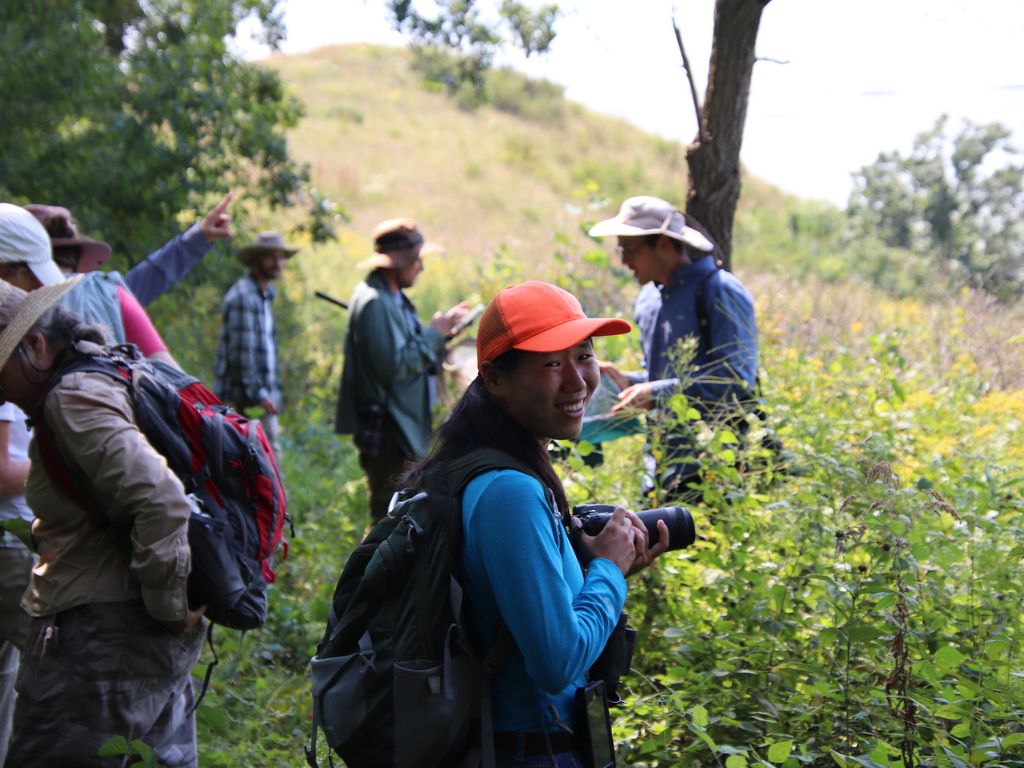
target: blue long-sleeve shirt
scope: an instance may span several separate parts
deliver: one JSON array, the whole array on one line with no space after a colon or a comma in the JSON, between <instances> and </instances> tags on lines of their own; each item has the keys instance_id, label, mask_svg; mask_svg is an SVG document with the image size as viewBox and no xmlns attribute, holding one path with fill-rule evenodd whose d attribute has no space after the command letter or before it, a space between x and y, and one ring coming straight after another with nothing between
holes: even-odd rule
<instances>
[{"instance_id":1,"label":"blue long-sleeve shirt","mask_svg":"<svg viewBox=\"0 0 1024 768\"><path fill-rule=\"evenodd\" d=\"M644 355L644 371L630 374L631 383L651 381L656 395L666 397L679 389L700 408L735 398L742 402L751 397L758 371L758 334L752 297L736 277L726 270L719 270L711 257L705 257L677 269L667 284L649 283L640 291L635 306L635 313L640 332ZM670 354L677 342L692 336L699 340L693 359L677 361L684 366L692 365L695 372L685 374L673 365ZM696 300L700 284L704 284L703 301L710 324L710 334L701 334Z\"/></svg>"},{"instance_id":2,"label":"blue long-sleeve shirt","mask_svg":"<svg viewBox=\"0 0 1024 768\"><path fill-rule=\"evenodd\" d=\"M212 243L207 241L198 224L194 224L189 229L173 238L150 254L125 274L124 279L129 288L142 306L147 306L179 281L212 249Z\"/></svg>"},{"instance_id":3,"label":"blue long-sleeve shirt","mask_svg":"<svg viewBox=\"0 0 1024 768\"><path fill-rule=\"evenodd\" d=\"M585 684L585 674L602 651L624 605L627 590L624 578L615 563L599 557L591 562L585 577L559 518L548 501L542 483L513 469L482 473L467 485L462 498L464 584L467 590L469 623L484 649L490 649L499 614L516 642L516 650L504 659L494 678L492 704L496 731L556 731L547 708L553 703L562 722L571 725L575 689Z\"/></svg>"}]
</instances>

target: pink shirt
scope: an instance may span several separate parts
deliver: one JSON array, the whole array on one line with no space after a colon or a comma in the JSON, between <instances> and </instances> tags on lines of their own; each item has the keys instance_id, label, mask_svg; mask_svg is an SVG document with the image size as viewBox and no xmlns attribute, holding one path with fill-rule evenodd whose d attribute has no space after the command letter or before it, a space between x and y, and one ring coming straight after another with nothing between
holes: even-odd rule
<instances>
[{"instance_id":1,"label":"pink shirt","mask_svg":"<svg viewBox=\"0 0 1024 768\"><path fill-rule=\"evenodd\" d=\"M133 294L122 286L118 286L118 296L120 303L122 320L124 327L126 341L135 344L144 356L149 356L158 352L167 352L167 347L145 311Z\"/></svg>"}]
</instances>

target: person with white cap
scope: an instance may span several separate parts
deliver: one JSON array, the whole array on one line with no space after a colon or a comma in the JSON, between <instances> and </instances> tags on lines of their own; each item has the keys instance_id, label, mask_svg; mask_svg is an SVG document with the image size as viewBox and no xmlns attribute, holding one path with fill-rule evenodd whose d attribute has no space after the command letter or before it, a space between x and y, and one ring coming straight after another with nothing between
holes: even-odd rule
<instances>
[{"instance_id":1,"label":"person with white cap","mask_svg":"<svg viewBox=\"0 0 1024 768\"><path fill-rule=\"evenodd\" d=\"M276 454L281 456L279 416L282 405L282 389L277 350L277 336L273 310L276 291L272 284L282 276L285 263L297 253L299 249L286 245L280 234L273 231L259 233L253 243L239 250L236 257L249 272L231 286L224 298L221 307L222 321L215 363L215 393L227 403L241 410L254 407L262 409L261 422Z\"/></svg>"},{"instance_id":2,"label":"person with white cap","mask_svg":"<svg viewBox=\"0 0 1024 768\"><path fill-rule=\"evenodd\" d=\"M423 458L427 452L436 392L436 375L444 347L469 311L465 301L434 315L429 326L424 328L404 290L412 287L423 270L423 251L439 249L426 243L416 221L405 217L382 221L373 231L375 253L358 267L371 270L352 295L344 346L344 361L335 427L338 434L353 434L359 454L360 463L368 478L371 518L378 521L385 515L399 476L408 461Z\"/></svg>"},{"instance_id":3,"label":"person with white cap","mask_svg":"<svg viewBox=\"0 0 1024 768\"><path fill-rule=\"evenodd\" d=\"M6 766L104 765L98 751L111 737L127 734L150 745L163 765L190 768L198 763L190 672L203 645L202 608L189 607L186 582L191 565L187 529L191 508L179 480L138 429L127 388L112 387L106 375L83 370L64 377L61 372L80 357L105 354L103 329L88 325L56 305L83 277L79 275L28 293L0 280L0 400L16 403L44 431L57 459L82 481L81 492L102 500L110 524L101 527L47 470L37 433L29 447L30 467L24 495L36 516L32 526L32 545L40 557L21 603L31 619L16 684L17 701Z\"/></svg>"},{"instance_id":4,"label":"person with white cap","mask_svg":"<svg viewBox=\"0 0 1024 768\"><path fill-rule=\"evenodd\" d=\"M636 301L635 312L644 354L644 371L626 373L609 364L601 368L621 389L614 411L656 408L674 393L682 393L704 417L720 417L752 402L758 371L758 335L753 298L733 273L720 269L714 254L716 247L701 224L663 199L638 195L624 201L617 215L593 225L588 234L595 237L617 236L619 255L642 287ZM668 438L668 449L660 463L648 452L644 493L658 488L667 491L670 497L692 498L686 486L700 477L694 442L684 429L673 429ZM688 338L696 338L696 350L691 360L678 360L678 344Z\"/></svg>"}]
</instances>

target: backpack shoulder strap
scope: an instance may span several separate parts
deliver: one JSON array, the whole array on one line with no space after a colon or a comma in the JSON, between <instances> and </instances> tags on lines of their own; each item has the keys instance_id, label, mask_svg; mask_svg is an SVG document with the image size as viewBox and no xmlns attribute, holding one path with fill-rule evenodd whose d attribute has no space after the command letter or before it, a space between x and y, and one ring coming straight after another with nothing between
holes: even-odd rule
<instances>
[{"instance_id":1,"label":"backpack shoulder strap","mask_svg":"<svg viewBox=\"0 0 1024 768\"><path fill-rule=\"evenodd\" d=\"M710 312L707 305L705 288L709 281L715 277L720 270L717 266L706 274L698 285L695 298L696 310L700 332L700 343L705 352L711 350L711 327Z\"/></svg>"},{"instance_id":2,"label":"backpack shoulder strap","mask_svg":"<svg viewBox=\"0 0 1024 768\"><path fill-rule=\"evenodd\" d=\"M44 411L41 406L35 420L35 435L42 462L51 478L71 500L84 509L95 528L103 529L111 522L90 492L90 482L76 460L61 447L57 433L45 419ZM86 356L71 362L47 382L44 397L68 375L80 372L102 373L130 387L132 383L131 369L114 359L91 356Z\"/></svg>"},{"instance_id":3,"label":"backpack shoulder strap","mask_svg":"<svg viewBox=\"0 0 1024 768\"><path fill-rule=\"evenodd\" d=\"M518 460L496 448L474 448L463 456L448 463L444 470L448 480L448 487L453 496L457 498L472 479L483 472L504 469L512 469L536 478L536 473Z\"/></svg>"},{"instance_id":4,"label":"backpack shoulder strap","mask_svg":"<svg viewBox=\"0 0 1024 768\"><path fill-rule=\"evenodd\" d=\"M711 351L711 325L710 314L705 296L705 285L721 271L721 267L717 266L705 275L698 286L695 298L696 309L700 331L700 343L705 351ZM756 375L753 389L750 394L753 399L761 398L761 387L759 375Z\"/></svg>"}]
</instances>

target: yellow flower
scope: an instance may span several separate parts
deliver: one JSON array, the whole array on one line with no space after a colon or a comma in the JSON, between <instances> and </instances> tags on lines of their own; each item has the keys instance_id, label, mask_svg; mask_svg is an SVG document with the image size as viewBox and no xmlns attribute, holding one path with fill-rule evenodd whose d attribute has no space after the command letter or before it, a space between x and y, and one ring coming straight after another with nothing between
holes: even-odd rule
<instances>
[{"instance_id":1,"label":"yellow flower","mask_svg":"<svg viewBox=\"0 0 1024 768\"><path fill-rule=\"evenodd\" d=\"M1024 390L1016 390L1014 391L997 391L991 392L978 400L972 407L974 413L984 416L996 416L1002 419L1011 418L1024 419Z\"/></svg>"},{"instance_id":2,"label":"yellow flower","mask_svg":"<svg viewBox=\"0 0 1024 768\"><path fill-rule=\"evenodd\" d=\"M933 405L936 399L933 393L925 390L918 390L907 395L905 402L905 407L912 410L921 407L925 407Z\"/></svg>"},{"instance_id":3,"label":"yellow flower","mask_svg":"<svg viewBox=\"0 0 1024 768\"><path fill-rule=\"evenodd\" d=\"M978 439L984 439L996 432L996 428L992 423L987 423L980 426L973 431L973 436Z\"/></svg>"}]
</instances>

